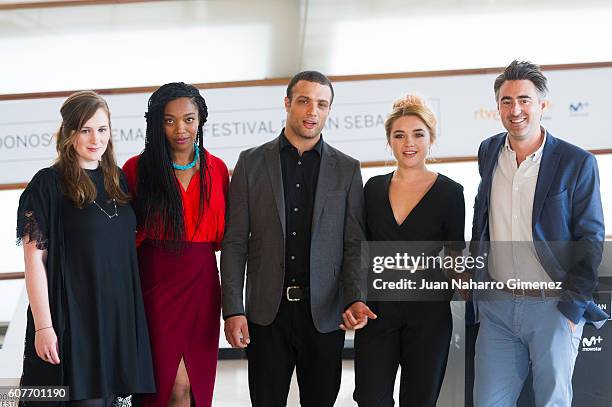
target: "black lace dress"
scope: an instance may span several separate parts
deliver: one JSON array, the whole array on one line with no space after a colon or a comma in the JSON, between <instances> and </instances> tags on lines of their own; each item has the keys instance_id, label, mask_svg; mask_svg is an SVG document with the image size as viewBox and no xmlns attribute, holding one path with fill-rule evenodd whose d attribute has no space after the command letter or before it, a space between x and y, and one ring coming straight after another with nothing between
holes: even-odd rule
<instances>
[{"instance_id":1,"label":"black lace dress","mask_svg":"<svg viewBox=\"0 0 612 407\"><path fill-rule=\"evenodd\" d=\"M81 209L75 207L61 192L59 175L54 168L46 168L37 173L21 196L18 212L17 237L20 242L26 235L36 242L38 248L48 250L46 266L51 314L54 328L58 337L60 365L52 365L41 360L36 354L34 346L34 322L29 308L22 381L22 386L57 385L70 386L70 400L105 398L117 395L155 392L155 388L148 333L141 292L135 243L136 220L130 205L121 205L108 202L101 170L87 171L98 191L97 201Z\"/></svg>"}]
</instances>

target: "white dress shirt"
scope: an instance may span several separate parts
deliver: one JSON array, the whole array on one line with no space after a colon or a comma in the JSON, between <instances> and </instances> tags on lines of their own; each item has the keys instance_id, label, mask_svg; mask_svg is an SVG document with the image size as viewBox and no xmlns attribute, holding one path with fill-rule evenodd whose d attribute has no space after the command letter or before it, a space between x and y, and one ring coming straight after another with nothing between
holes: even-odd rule
<instances>
[{"instance_id":1,"label":"white dress shirt","mask_svg":"<svg viewBox=\"0 0 612 407\"><path fill-rule=\"evenodd\" d=\"M492 244L489 262L489 273L494 280L505 282L511 278L517 278L527 282L548 282L552 281L542 266L533 244L532 223L533 205L536 186L543 150L546 139L545 129L542 143L536 151L528 156L521 164L517 166L516 152L512 150L507 134L504 146L500 152L493 177L490 195L489 214L489 231Z\"/></svg>"}]
</instances>

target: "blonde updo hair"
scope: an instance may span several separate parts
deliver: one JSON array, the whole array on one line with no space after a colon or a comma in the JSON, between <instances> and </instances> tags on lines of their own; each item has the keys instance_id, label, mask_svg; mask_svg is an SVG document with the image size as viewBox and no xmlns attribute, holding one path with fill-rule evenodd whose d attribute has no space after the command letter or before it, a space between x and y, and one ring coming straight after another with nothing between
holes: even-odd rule
<instances>
[{"instance_id":1,"label":"blonde updo hair","mask_svg":"<svg viewBox=\"0 0 612 407\"><path fill-rule=\"evenodd\" d=\"M393 110L389 115L385 122L385 126L387 141L390 141L391 130L394 122L399 118L405 116L416 116L425 124L429 132L432 145L436 139L436 127L437 121L434 114L425 103L423 99L418 96L411 94L409 94L403 98L396 100L393 104Z\"/></svg>"}]
</instances>

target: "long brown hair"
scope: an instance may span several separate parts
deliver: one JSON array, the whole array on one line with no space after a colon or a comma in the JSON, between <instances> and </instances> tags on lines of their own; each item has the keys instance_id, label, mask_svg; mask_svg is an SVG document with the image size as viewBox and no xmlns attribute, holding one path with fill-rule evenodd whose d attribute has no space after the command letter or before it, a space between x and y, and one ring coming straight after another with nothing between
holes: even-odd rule
<instances>
[{"instance_id":1,"label":"long brown hair","mask_svg":"<svg viewBox=\"0 0 612 407\"><path fill-rule=\"evenodd\" d=\"M105 112L109 120L109 130L110 136L106 150L102 156L100 164L104 180L104 186L109 198L123 204L129 202L129 195L120 188L120 171L116 164L110 126L110 112L106 101L99 95L92 91L79 91L69 96L63 104L60 110L62 121L61 125L56 135L56 148L58 155L55 165L59 171L64 194L73 202L76 207L81 208L93 202L97 195L97 190L90 178L80 166L75 148L75 141L81 129L90 118L100 109Z\"/></svg>"}]
</instances>

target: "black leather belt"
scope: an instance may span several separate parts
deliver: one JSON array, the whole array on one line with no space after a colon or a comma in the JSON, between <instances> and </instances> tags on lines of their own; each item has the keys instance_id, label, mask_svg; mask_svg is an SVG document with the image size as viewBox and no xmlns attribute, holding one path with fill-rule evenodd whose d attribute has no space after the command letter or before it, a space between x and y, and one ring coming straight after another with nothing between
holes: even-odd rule
<instances>
[{"instance_id":1,"label":"black leather belt","mask_svg":"<svg viewBox=\"0 0 612 407\"><path fill-rule=\"evenodd\" d=\"M510 293L517 297L523 297L527 296L528 297L560 297L564 290L545 289L511 289L505 286L502 289L502 291Z\"/></svg>"},{"instance_id":2,"label":"black leather belt","mask_svg":"<svg viewBox=\"0 0 612 407\"><path fill-rule=\"evenodd\" d=\"M293 286L285 287L285 299L291 302L296 302L308 299L309 295L309 287Z\"/></svg>"}]
</instances>

